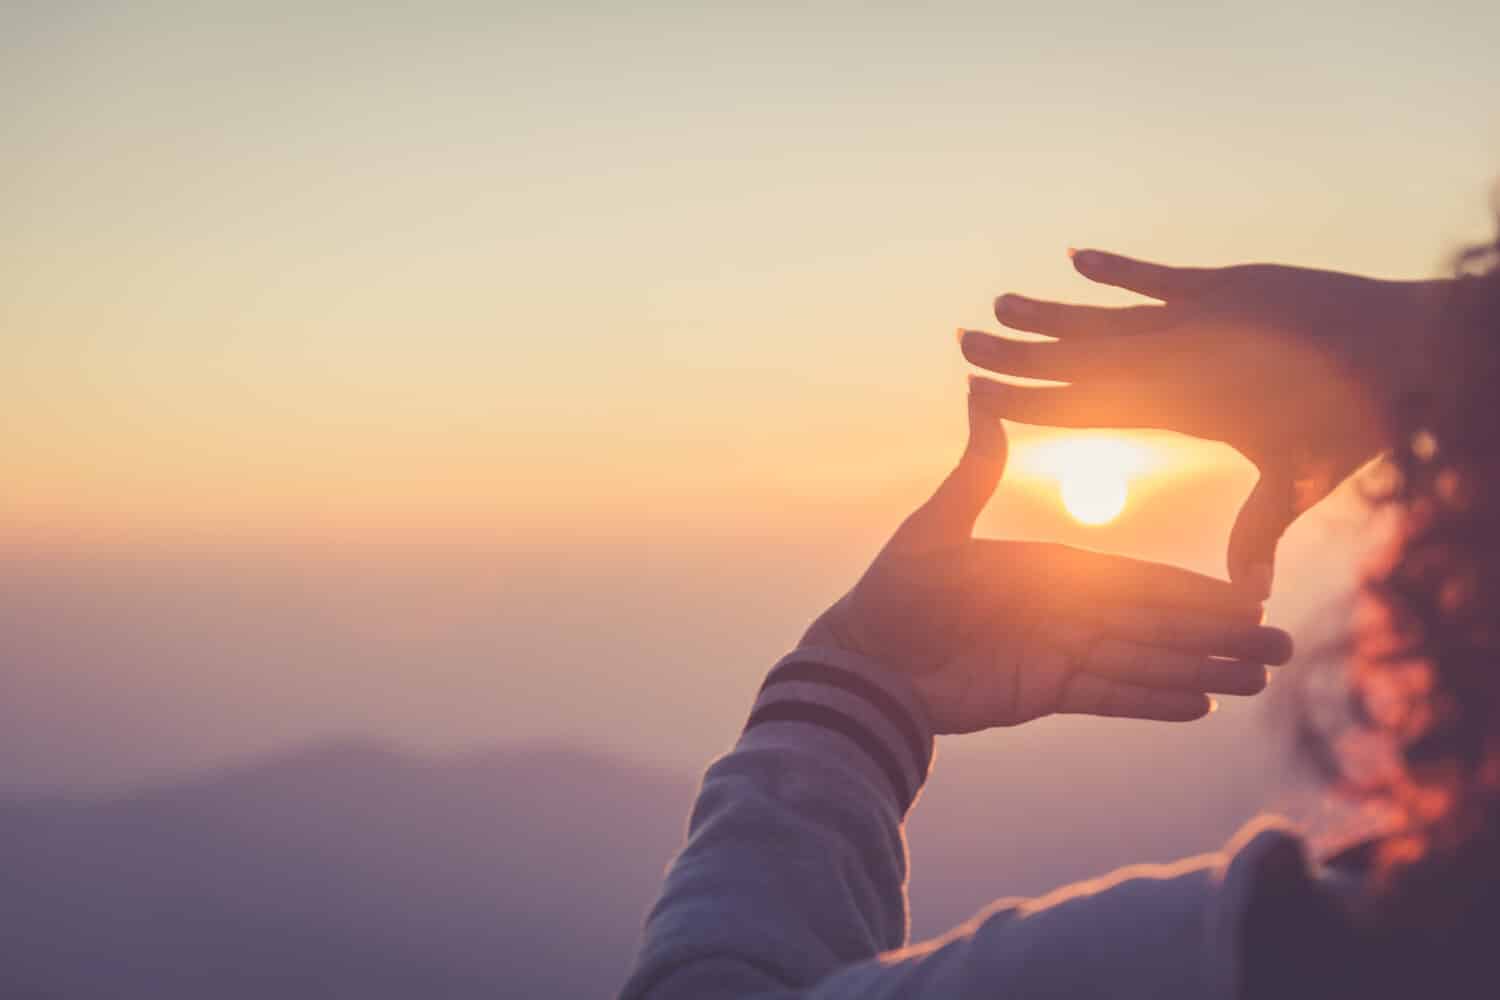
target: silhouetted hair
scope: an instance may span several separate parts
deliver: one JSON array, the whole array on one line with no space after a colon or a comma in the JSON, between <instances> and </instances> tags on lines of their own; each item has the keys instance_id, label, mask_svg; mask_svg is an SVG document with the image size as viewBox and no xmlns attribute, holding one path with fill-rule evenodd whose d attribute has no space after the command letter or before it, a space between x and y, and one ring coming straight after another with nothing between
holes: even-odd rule
<instances>
[{"instance_id":1,"label":"silhouetted hair","mask_svg":"<svg viewBox=\"0 0 1500 1000\"><path fill-rule=\"evenodd\" d=\"M1360 581L1353 627L1337 652L1349 673L1332 704L1342 709L1333 723L1324 711L1331 705L1310 686L1298 703L1300 748L1383 832L1336 855L1332 864L1364 867L1372 889L1349 910L1317 892L1279 900L1273 883L1252 902L1246 932L1248 962L1242 992L1248 997L1350 997L1410 1000L1414 996L1490 997L1497 992L1494 951L1500 937L1500 244L1499 240L1461 252L1431 348L1428 389L1402 401L1395 416L1396 446L1378 468L1372 496L1379 510L1393 516L1394 535Z\"/></svg>"},{"instance_id":2,"label":"silhouetted hair","mask_svg":"<svg viewBox=\"0 0 1500 1000\"><path fill-rule=\"evenodd\" d=\"M1499 240L1461 252L1432 347L1430 388L1403 401L1397 415L1396 446L1386 462L1378 502L1396 515L1394 538L1362 580L1349 657L1351 710L1355 723L1331 749L1340 788L1394 820L1395 831L1381 838L1371 856L1380 892L1380 922L1392 930L1421 928L1429 934L1497 909L1493 896L1500 883L1500 244Z\"/></svg>"}]
</instances>

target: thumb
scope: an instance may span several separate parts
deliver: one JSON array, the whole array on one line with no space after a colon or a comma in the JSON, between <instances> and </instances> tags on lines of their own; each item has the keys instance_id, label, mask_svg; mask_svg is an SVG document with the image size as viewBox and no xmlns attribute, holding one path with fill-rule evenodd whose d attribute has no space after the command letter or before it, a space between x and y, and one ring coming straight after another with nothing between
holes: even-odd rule
<instances>
[{"instance_id":1,"label":"thumb","mask_svg":"<svg viewBox=\"0 0 1500 1000\"><path fill-rule=\"evenodd\" d=\"M1250 590L1257 599L1263 600L1269 597L1273 578L1276 547L1282 535L1298 514L1293 477L1290 468L1274 466L1263 470L1261 477L1240 510L1231 533L1228 552L1228 568L1231 581Z\"/></svg>"},{"instance_id":2,"label":"thumb","mask_svg":"<svg viewBox=\"0 0 1500 1000\"><path fill-rule=\"evenodd\" d=\"M901 542L922 547L952 544L968 539L979 516L993 495L1003 475L1008 453L1008 444L1001 420L984 412L971 394L968 405L969 437L964 451L958 463L928 501L910 517L900 532Z\"/></svg>"}]
</instances>

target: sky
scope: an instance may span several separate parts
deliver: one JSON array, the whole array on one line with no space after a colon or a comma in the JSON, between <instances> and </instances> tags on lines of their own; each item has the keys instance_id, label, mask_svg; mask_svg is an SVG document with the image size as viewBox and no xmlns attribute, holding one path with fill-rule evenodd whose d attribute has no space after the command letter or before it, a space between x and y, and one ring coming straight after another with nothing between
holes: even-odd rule
<instances>
[{"instance_id":1,"label":"sky","mask_svg":"<svg viewBox=\"0 0 1500 1000\"><path fill-rule=\"evenodd\" d=\"M349 729L435 745L551 739L688 762L722 745L753 681L943 474L962 446L964 365L952 340L955 326L992 327L990 299L1007 290L1093 302L1126 301L1073 276L1064 250L1089 245L1195 265L1270 260L1404 278L1439 274L1453 249L1487 232L1488 193L1500 169L1499 9L1490 4L1102 4L1060 5L549 5L425 3L343 11L317 4L8 4L0 18L0 552L7 561L4 738L32 784L92 785ZM1044 485L1013 483L980 525L985 534L1056 538L1220 571L1223 534L1253 474L1226 448L1167 441L1168 466L1113 525L1088 530L1068 520ZM1312 555L1291 590L1336 589L1348 566ZM1040 432L1012 429L1019 452Z\"/></svg>"}]
</instances>

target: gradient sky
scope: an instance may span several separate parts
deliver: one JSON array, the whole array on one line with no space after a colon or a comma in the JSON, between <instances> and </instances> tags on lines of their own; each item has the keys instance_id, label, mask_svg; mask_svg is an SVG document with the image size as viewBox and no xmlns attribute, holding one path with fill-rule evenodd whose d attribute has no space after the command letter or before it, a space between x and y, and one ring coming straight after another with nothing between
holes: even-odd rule
<instances>
[{"instance_id":1,"label":"gradient sky","mask_svg":"<svg viewBox=\"0 0 1500 1000\"><path fill-rule=\"evenodd\" d=\"M30 559L64 551L457 544L512 552L494 587L537 612L501 638L525 658L551 635L535 567L573 566L554 598L604 608L631 565L673 566L631 628L671 632L678 569L836 551L827 578L848 573L943 472L961 446L963 373L953 327L990 325L989 300L1005 289L1113 303L1072 275L1063 252L1072 244L1208 265L1262 258L1411 278L1438 272L1454 247L1486 232L1486 196L1500 167L1500 66L1492 56L1500 15L1495 4L1179 4L1151 7L1085 1L1068 4L953 4L930 10L848 4L720 10L703 5L431 4L340 12L287 3L10 4L0 16L0 540ZM1222 532L1249 474L1227 451L1184 448L1179 486L1202 523ZM1182 518L1127 519L1082 540L1217 569L1222 536L1182 541ZM605 701L575 726L565 696L537 681L510 699L522 736L573 735L608 721ZM791 612L777 612L774 630L759 618L728 669L747 679L790 637ZM1018 499L985 522L994 534L1067 534L1054 509L1007 520ZM765 604L772 582L756 577L735 599ZM63 712L62 688L47 688L37 712ZM703 715L716 727L742 691Z\"/></svg>"},{"instance_id":2,"label":"gradient sky","mask_svg":"<svg viewBox=\"0 0 1500 1000\"><path fill-rule=\"evenodd\" d=\"M872 479L920 478L940 469L954 450L962 367L948 337L957 324L985 324L990 297L1008 288L1095 298L1065 267L1064 247L1091 244L1206 264L1263 257L1394 275L1428 275L1459 240L1481 231L1487 183L1500 164L1494 5L1187 5L1123 12L1117 4L960 5L933 12L839 4L804 10L438 3L337 14L296 5L34 5L8 8L0 51L0 145L4 150L0 403L8 532L67 536L79 530L228 533L432 531L452 517L485 534L527 535L562 514L587 520L744 497L744 490L839 492Z\"/></svg>"}]
</instances>

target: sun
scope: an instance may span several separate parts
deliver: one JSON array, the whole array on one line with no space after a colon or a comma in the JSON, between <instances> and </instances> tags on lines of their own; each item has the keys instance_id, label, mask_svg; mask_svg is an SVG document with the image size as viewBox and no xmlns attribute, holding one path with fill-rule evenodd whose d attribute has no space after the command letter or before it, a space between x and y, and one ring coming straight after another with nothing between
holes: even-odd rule
<instances>
[{"instance_id":1,"label":"sun","mask_svg":"<svg viewBox=\"0 0 1500 1000\"><path fill-rule=\"evenodd\" d=\"M1083 524L1100 525L1110 522L1123 511L1128 497L1128 484L1124 476L1113 470L1081 467L1062 472L1059 485L1062 503L1070 515Z\"/></svg>"},{"instance_id":2,"label":"sun","mask_svg":"<svg viewBox=\"0 0 1500 1000\"><path fill-rule=\"evenodd\" d=\"M1132 482L1160 463L1160 457L1144 442L1131 437L1107 433L1060 434L1029 443L1018 455L1018 471L1048 484L1055 489L1063 507L1072 518L1085 525L1096 526L1107 524L1117 518L1127 506Z\"/></svg>"}]
</instances>

